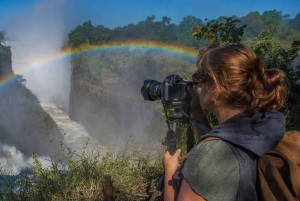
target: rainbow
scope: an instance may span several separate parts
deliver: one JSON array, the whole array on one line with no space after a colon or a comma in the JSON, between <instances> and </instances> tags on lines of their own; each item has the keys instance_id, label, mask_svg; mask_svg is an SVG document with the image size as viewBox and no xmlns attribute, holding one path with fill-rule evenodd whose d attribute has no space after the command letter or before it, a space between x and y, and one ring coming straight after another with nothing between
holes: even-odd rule
<instances>
[{"instance_id":1,"label":"rainbow","mask_svg":"<svg viewBox=\"0 0 300 201\"><path fill-rule=\"evenodd\" d=\"M22 74L32 69L39 68L45 64L49 62L61 59L70 57L73 55L91 52L96 51L113 51L120 50L128 48L131 48L135 50L149 50L166 53L173 55L177 55L185 57L188 59L192 59L195 60L197 54L197 50L190 48L182 46L171 44L162 43L150 41L139 41L136 40L132 41L120 41L102 45L101 46L83 45L78 48L70 50L71 49L64 49L38 58L33 62L30 65L22 66L17 74ZM16 76L14 75L9 75L0 79L0 89L3 87L11 80Z\"/></svg>"}]
</instances>

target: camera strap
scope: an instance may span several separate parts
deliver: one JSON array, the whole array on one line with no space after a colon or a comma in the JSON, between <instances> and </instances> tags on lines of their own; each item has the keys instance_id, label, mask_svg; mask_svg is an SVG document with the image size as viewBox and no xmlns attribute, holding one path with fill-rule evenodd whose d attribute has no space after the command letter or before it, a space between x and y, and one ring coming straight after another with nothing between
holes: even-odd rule
<instances>
[{"instance_id":1,"label":"camera strap","mask_svg":"<svg viewBox=\"0 0 300 201\"><path fill-rule=\"evenodd\" d=\"M193 118L188 114L183 111L182 110L183 115L194 124L194 126L201 130L203 133L208 133L211 129L206 126L200 122Z\"/></svg>"}]
</instances>

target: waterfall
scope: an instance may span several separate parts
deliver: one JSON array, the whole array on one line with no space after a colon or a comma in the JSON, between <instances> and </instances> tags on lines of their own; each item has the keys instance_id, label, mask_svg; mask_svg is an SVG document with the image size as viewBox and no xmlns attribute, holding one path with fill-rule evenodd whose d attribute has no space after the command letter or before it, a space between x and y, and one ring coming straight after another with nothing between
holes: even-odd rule
<instances>
[{"instance_id":1,"label":"waterfall","mask_svg":"<svg viewBox=\"0 0 300 201\"><path fill-rule=\"evenodd\" d=\"M107 151L108 153L108 148L99 143L96 139L89 135L88 133L82 125L70 119L68 115L61 108L54 104L48 103L42 103L40 104L46 112L50 115L61 130L61 131L64 136L63 142L62 143L73 151L79 152L80 155L83 150L86 154L91 154L95 152L96 151L100 151L104 155Z\"/></svg>"}]
</instances>

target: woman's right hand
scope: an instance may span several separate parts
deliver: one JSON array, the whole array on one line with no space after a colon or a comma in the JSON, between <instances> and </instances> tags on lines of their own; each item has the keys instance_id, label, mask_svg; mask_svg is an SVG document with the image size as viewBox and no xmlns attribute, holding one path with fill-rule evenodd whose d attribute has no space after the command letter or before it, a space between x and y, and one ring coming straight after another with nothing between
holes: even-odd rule
<instances>
[{"instance_id":1,"label":"woman's right hand","mask_svg":"<svg viewBox=\"0 0 300 201\"><path fill-rule=\"evenodd\" d=\"M203 124L209 128L211 128L206 116L204 113L200 104L200 100L199 96L195 90L190 86L188 86L187 89L190 94L192 97L191 106L189 111L192 117ZM205 133L197 128L196 127L196 132L198 140L199 140L202 135L205 134Z\"/></svg>"},{"instance_id":2,"label":"woman's right hand","mask_svg":"<svg viewBox=\"0 0 300 201\"><path fill-rule=\"evenodd\" d=\"M195 90L190 86L188 86L187 89L192 98L190 112L192 115L196 115L194 114L198 112L196 111L200 111L198 110L202 111L200 104L200 101L199 96Z\"/></svg>"}]
</instances>

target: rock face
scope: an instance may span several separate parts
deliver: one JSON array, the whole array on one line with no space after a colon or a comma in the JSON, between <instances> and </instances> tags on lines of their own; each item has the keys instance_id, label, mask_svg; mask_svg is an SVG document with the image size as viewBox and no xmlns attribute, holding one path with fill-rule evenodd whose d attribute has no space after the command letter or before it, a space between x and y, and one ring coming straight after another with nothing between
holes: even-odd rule
<instances>
[{"instance_id":1,"label":"rock face","mask_svg":"<svg viewBox=\"0 0 300 201\"><path fill-rule=\"evenodd\" d=\"M15 147L29 157L34 151L40 156L54 156L63 152L59 143L63 138L61 132L56 124L50 116L41 107L37 98L32 92L25 87L26 80L22 78L22 76L14 74L12 69L11 52L10 48L0 44L0 124L0 143Z\"/></svg>"},{"instance_id":2,"label":"rock face","mask_svg":"<svg viewBox=\"0 0 300 201\"><path fill-rule=\"evenodd\" d=\"M11 52L9 47L4 46L0 44L0 75L1 81L5 76L9 76L14 75L11 64L12 64L11 57Z\"/></svg>"},{"instance_id":3,"label":"rock face","mask_svg":"<svg viewBox=\"0 0 300 201\"><path fill-rule=\"evenodd\" d=\"M143 81L147 76L151 76L148 72L141 68L139 63L134 60L122 61L118 63L123 56L124 58L124 53L117 54L117 53L112 54L100 52L88 53L73 56L72 63L71 86L69 104L69 115L71 119L81 124L85 127L89 134L98 139L98 141L111 149L126 150L144 148L154 143L161 144L161 140L165 135L163 128L167 128L164 118L156 107L159 101L154 102L144 101L141 92ZM126 55L128 59L131 55ZM129 62L137 62L132 64Z\"/></svg>"}]
</instances>

